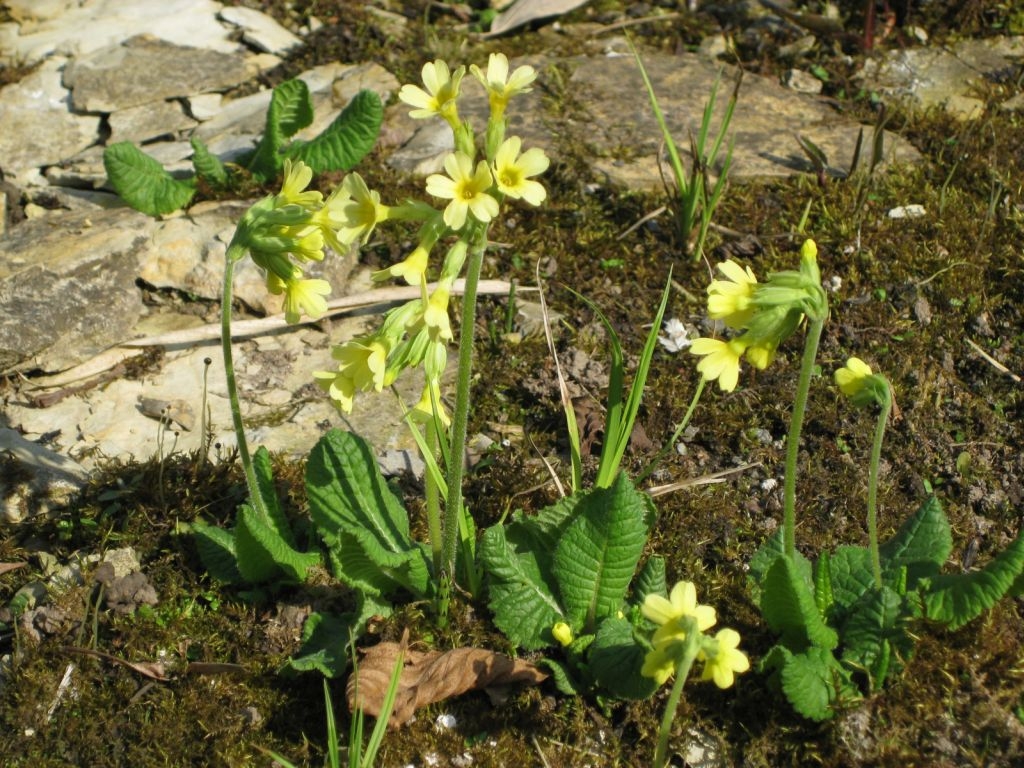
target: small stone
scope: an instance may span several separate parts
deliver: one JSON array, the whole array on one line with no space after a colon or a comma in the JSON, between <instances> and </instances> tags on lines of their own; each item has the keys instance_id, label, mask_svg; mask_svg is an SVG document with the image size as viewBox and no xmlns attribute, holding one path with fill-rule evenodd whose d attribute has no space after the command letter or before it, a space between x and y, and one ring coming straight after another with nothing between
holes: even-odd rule
<instances>
[{"instance_id":1,"label":"small stone","mask_svg":"<svg viewBox=\"0 0 1024 768\"><path fill-rule=\"evenodd\" d=\"M821 93L823 86L822 81L807 72L797 69L791 69L786 71L783 77L783 82L786 87L799 93L803 93L815 95Z\"/></svg>"},{"instance_id":2,"label":"small stone","mask_svg":"<svg viewBox=\"0 0 1024 768\"><path fill-rule=\"evenodd\" d=\"M895 219L918 218L926 215L926 210L924 206L919 204L912 204L904 206L899 206L891 209L887 212L887 216L891 219Z\"/></svg>"},{"instance_id":3,"label":"small stone","mask_svg":"<svg viewBox=\"0 0 1024 768\"><path fill-rule=\"evenodd\" d=\"M241 28L243 41L261 51L276 54L284 54L302 44L302 40L283 27L272 18L259 11L244 7L225 7L218 15L224 21Z\"/></svg>"}]
</instances>

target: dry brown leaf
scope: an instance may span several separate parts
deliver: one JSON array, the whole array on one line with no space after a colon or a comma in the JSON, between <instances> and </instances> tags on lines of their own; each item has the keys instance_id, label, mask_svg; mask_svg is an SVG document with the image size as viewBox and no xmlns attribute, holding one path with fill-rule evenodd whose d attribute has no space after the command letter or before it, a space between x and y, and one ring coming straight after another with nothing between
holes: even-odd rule
<instances>
[{"instance_id":1,"label":"dry brown leaf","mask_svg":"<svg viewBox=\"0 0 1024 768\"><path fill-rule=\"evenodd\" d=\"M365 713L376 717L380 715L397 658L404 653L404 663L399 682L399 688L389 725L395 728L408 721L420 707L470 691L514 684L538 684L549 676L533 664L488 650L475 648L460 648L445 652L437 651L423 652L410 649L403 643L384 642L363 651L355 673L348 680L346 691L350 711L360 706Z\"/></svg>"},{"instance_id":2,"label":"dry brown leaf","mask_svg":"<svg viewBox=\"0 0 1024 768\"><path fill-rule=\"evenodd\" d=\"M0 562L0 575L4 574L4 573L18 569L27 565L27 562Z\"/></svg>"}]
</instances>

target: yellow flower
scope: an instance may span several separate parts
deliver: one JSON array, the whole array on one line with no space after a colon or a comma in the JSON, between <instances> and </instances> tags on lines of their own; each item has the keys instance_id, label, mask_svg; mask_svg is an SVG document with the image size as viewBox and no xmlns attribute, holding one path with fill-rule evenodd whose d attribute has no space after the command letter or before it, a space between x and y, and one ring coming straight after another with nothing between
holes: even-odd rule
<instances>
[{"instance_id":1,"label":"yellow flower","mask_svg":"<svg viewBox=\"0 0 1024 768\"><path fill-rule=\"evenodd\" d=\"M558 643L564 647L569 646L573 641L573 635L571 627L566 622L557 622L552 628L552 635Z\"/></svg>"},{"instance_id":2,"label":"yellow flower","mask_svg":"<svg viewBox=\"0 0 1024 768\"><path fill-rule=\"evenodd\" d=\"M344 343L333 351L333 357L340 362L339 371L354 382L356 390L362 391L372 388L380 392L383 387L389 350L387 344L377 339L368 338L360 340L354 340Z\"/></svg>"},{"instance_id":3,"label":"yellow flower","mask_svg":"<svg viewBox=\"0 0 1024 768\"><path fill-rule=\"evenodd\" d=\"M536 79L537 73L532 66L519 66L509 78L509 61L504 53L492 53L489 57L486 75L475 65L470 66L470 71L487 90L493 120L500 119L510 98L516 94L530 91L529 85Z\"/></svg>"},{"instance_id":4,"label":"yellow flower","mask_svg":"<svg viewBox=\"0 0 1024 768\"><path fill-rule=\"evenodd\" d=\"M749 267L744 268L732 260L728 260L717 265L718 269L726 279L712 281L707 290L708 296L708 314L710 318L723 320L730 328L739 329L744 328L754 313L752 302L757 283L756 277Z\"/></svg>"},{"instance_id":5,"label":"yellow flower","mask_svg":"<svg viewBox=\"0 0 1024 768\"><path fill-rule=\"evenodd\" d=\"M356 390L354 381L339 371L315 371L313 375L316 382L336 403L344 413L351 413Z\"/></svg>"},{"instance_id":6,"label":"yellow flower","mask_svg":"<svg viewBox=\"0 0 1024 768\"><path fill-rule=\"evenodd\" d=\"M698 653L698 659L705 662L701 680L713 680L719 688L724 689L734 685L734 674L746 672L751 667L748 658L738 647L741 639L739 633L732 629L725 628L719 631L715 636L713 643L706 643Z\"/></svg>"},{"instance_id":7,"label":"yellow flower","mask_svg":"<svg viewBox=\"0 0 1024 768\"><path fill-rule=\"evenodd\" d=\"M546 199L546 191L540 183L529 178L543 173L549 166L550 160L540 148L533 148L520 155L521 139L514 135L502 143L495 155L494 178L499 190L510 197L524 200L532 205L538 206Z\"/></svg>"},{"instance_id":8,"label":"yellow flower","mask_svg":"<svg viewBox=\"0 0 1024 768\"><path fill-rule=\"evenodd\" d=\"M730 392L734 390L738 382L738 377L740 366L740 358L748 346L746 342L739 338L726 341L707 338L699 338L694 340L690 347L689 351L693 354L705 357L697 367L705 381L718 380L720 390L724 392Z\"/></svg>"},{"instance_id":9,"label":"yellow flower","mask_svg":"<svg viewBox=\"0 0 1024 768\"><path fill-rule=\"evenodd\" d=\"M401 277L410 285L419 285L425 278L425 273L428 265L429 251L422 246L417 246L404 260L385 269L372 272L372 279L376 281L384 280L393 277Z\"/></svg>"},{"instance_id":10,"label":"yellow flower","mask_svg":"<svg viewBox=\"0 0 1024 768\"><path fill-rule=\"evenodd\" d=\"M767 342L757 344L753 344L747 347L745 351L745 357L750 364L759 370L765 370L774 359L777 351L777 345Z\"/></svg>"},{"instance_id":11,"label":"yellow flower","mask_svg":"<svg viewBox=\"0 0 1024 768\"><path fill-rule=\"evenodd\" d=\"M288 250L294 257L302 261L322 261L324 257L323 249L325 244L323 235L319 228L306 226L301 228L290 227L285 229L282 234L291 240Z\"/></svg>"},{"instance_id":12,"label":"yellow flower","mask_svg":"<svg viewBox=\"0 0 1024 768\"><path fill-rule=\"evenodd\" d=\"M859 394L865 387L872 374L871 368L859 358L852 357L847 360L846 366L837 370L834 375L837 386L845 396L852 398Z\"/></svg>"},{"instance_id":13,"label":"yellow flower","mask_svg":"<svg viewBox=\"0 0 1024 768\"><path fill-rule=\"evenodd\" d=\"M280 193L274 197L274 207L278 208L287 205L298 205L310 211L319 208L322 202L322 194L318 191L304 191L310 182L313 174L312 169L301 161L292 162L289 158L284 161L284 177Z\"/></svg>"},{"instance_id":14,"label":"yellow flower","mask_svg":"<svg viewBox=\"0 0 1024 768\"><path fill-rule=\"evenodd\" d=\"M698 629L704 631L716 623L716 613L713 607L705 605L698 605L695 585L691 582L681 581L674 585L668 599L656 594L647 595L640 611L649 620L664 627L685 616L696 618Z\"/></svg>"},{"instance_id":15,"label":"yellow flower","mask_svg":"<svg viewBox=\"0 0 1024 768\"><path fill-rule=\"evenodd\" d=\"M641 676L653 678L660 687L674 674L676 666L676 655L669 650L667 644L650 650L645 656L641 671Z\"/></svg>"},{"instance_id":16,"label":"yellow flower","mask_svg":"<svg viewBox=\"0 0 1024 768\"><path fill-rule=\"evenodd\" d=\"M347 196L346 200L340 207L341 222L338 228L338 237L342 243L349 244L361 239L364 245L368 240L377 223L387 219L389 208L380 202L380 194L376 191L371 191L358 173L351 173L343 180L342 187Z\"/></svg>"},{"instance_id":17,"label":"yellow flower","mask_svg":"<svg viewBox=\"0 0 1024 768\"><path fill-rule=\"evenodd\" d=\"M434 419L434 404L436 403L438 419L444 428L450 427L451 421L440 398L440 388L437 379L430 379L425 385L420 399L410 411L410 415L416 423L426 423Z\"/></svg>"},{"instance_id":18,"label":"yellow flower","mask_svg":"<svg viewBox=\"0 0 1024 768\"><path fill-rule=\"evenodd\" d=\"M454 230L462 229L469 212L479 221L486 223L498 214L499 208L497 201L487 193L493 181L490 169L484 161L479 162L474 173L471 158L462 152L455 152L447 156L443 164L449 176L434 174L427 178L427 192L432 195L453 201L445 208L443 216L445 223Z\"/></svg>"},{"instance_id":19,"label":"yellow flower","mask_svg":"<svg viewBox=\"0 0 1024 768\"><path fill-rule=\"evenodd\" d=\"M293 277L283 279L272 271L267 274L266 283L269 292L275 295L285 293L285 321L291 324L298 323L303 312L313 319L317 319L327 311L327 303L323 297L331 293L331 285L324 279L301 279L302 272L296 269Z\"/></svg>"},{"instance_id":20,"label":"yellow flower","mask_svg":"<svg viewBox=\"0 0 1024 768\"><path fill-rule=\"evenodd\" d=\"M460 67L451 73L447 64L441 60L425 63L421 72L423 82L426 87L426 91L415 85L403 85L399 93L400 100L416 108L409 113L415 119L423 119L439 115L451 124L458 122L456 101L459 94L460 84L465 72L464 67Z\"/></svg>"},{"instance_id":21,"label":"yellow flower","mask_svg":"<svg viewBox=\"0 0 1024 768\"><path fill-rule=\"evenodd\" d=\"M436 337L445 340L452 340L453 338L448 311L448 307L450 295L450 290L440 283L430 296L423 317L424 322Z\"/></svg>"}]
</instances>

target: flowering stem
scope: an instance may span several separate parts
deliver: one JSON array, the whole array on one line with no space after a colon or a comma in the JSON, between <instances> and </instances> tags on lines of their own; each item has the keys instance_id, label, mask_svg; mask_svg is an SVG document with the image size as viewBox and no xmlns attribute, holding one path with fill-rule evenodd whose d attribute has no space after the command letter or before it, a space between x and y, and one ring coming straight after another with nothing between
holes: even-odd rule
<instances>
[{"instance_id":1,"label":"flowering stem","mask_svg":"<svg viewBox=\"0 0 1024 768\"><path fill-rule=\"evenodd\" d=\"M228 395L236 437L237 448L244 473L251 503L257 513L265 519L268 515L258 484L244 431L235 376L231 336L231 315L233 288L233 269L235 264L244 254L244 250L239 254L240 246L233 245L229 247L225 264L222 291L221 324L221 340Z\"/></svg>"},{"instance_id":2,"label":"flowering stem","mask_svg":"<svg viewBox=\"0 0 1024 768\"><path fill-rule=\"evenodd\" d=\"M432 557L435 573L440 573L442 566L442 533L440 513L439 488L437 482L430 471L424 473L425 498L428 528ZM437 457L438 439L435 418L427 419L426 428L426 444L429 450Z\"/></svg>"},{"instance_id":3,"label":"flowering stem","mask_svg":"<svg viewBox=\"0 0 1024 768\"><path fill-rule=\"evenodd\" d=\"M795 556L795 504L796 476L800 437L817 351L824 324L824 317L820 319L811 319L807 336L787 440L787 448L784 481L784 516L783 527L784 549L786 556L791 558Z\"/></svg>"},{"instance_id":4,"label":"flowering stem","mask_svg":"<svg viewBox=\"0 0 1024 768\"><path fill-rule=\"evenodd\" d=\"M663 768L667 763L668 744L672 725L681 699L682 692L699 648L702 635L696 626L696 622L692 621L682 645L675 671L675 679L664 712L658 733L658 738L653 763L653 768Z\"/></svg>"},{"instance_id":5,"label":"flowering stem","mask_svg":"<svg viewBox=\"0 0 1024 768\"><path fill-rule=\"evenodd\" d=\"M876 426L869 466L868 497L867 501L868 511L868 523L869 545L871 554L873 575L876 588L880 589L883 585L882 580L877 525L877 504L878 476L882 445L887 424L892 406L892 400L890 388L887 381L884 388L884 396L879 398L881 408Z\"/></svg>"},{"instance_id":6,"label":"flowering stem","mask_svg":"<svg viewBox=\"0 0 1024 768\"><path fill-rule=\"evenodd\" d=\"M480 227L469 251L465 276L459 348L456 397L452 417L447 484L448 488L443 529L443 567L453 576L457 542L459 513L463 503L462 483L464 472L463 466L469 414L477 289L487 242L487 227Z\"/></svg>"}]
</instances>

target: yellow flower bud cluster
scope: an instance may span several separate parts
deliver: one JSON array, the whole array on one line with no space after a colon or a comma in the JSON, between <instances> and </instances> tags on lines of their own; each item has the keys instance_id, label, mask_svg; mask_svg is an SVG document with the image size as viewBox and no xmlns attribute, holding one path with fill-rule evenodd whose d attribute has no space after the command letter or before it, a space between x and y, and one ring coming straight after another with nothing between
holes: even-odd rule
<instances>
[{"instance_id":1,"label":"yellow flower bud cluster","mask_svg":"<svg viewBox=\"0 0 1024 768\"><path fill-rule=\"evenodd\" d=\"M817 247L813 240L807 240L802 247L799 270L771 273L765 283L759 283L752 270L730 259L716 266L723 279L712 280L708 288L707 310L709 319L722 321L726 327L740 333L730 339L698 338L691 343L690 352L703 358L696 367L706 381L717 380L721 391L732 391L737 386L742 358L758 369L764 370L774 359L778 346L794 332L805 316L824 317L828 311L826 295L822 287L816 259Z\"/></svg>"}]
</instances>

